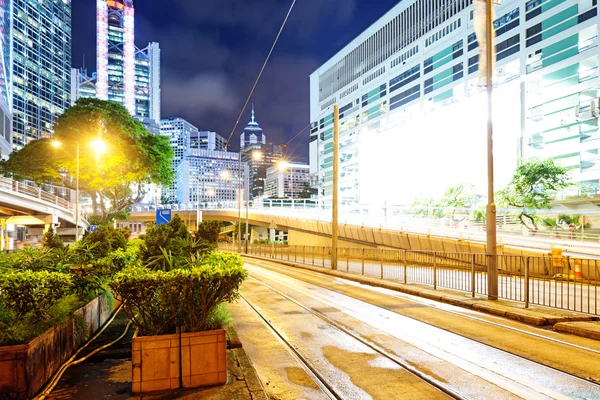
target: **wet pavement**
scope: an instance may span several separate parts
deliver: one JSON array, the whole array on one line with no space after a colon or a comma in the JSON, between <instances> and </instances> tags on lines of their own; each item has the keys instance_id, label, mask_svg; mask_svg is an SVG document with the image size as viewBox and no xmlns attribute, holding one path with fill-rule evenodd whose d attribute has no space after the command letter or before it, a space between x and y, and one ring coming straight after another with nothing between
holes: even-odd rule
<instances>
[{"instance_id":1,"label":"wet pavement","mask_svg":"<svg viewBox=\"0 0 600 400\"><path fill-rule=\"evenodd\" d=\"M444 397L441 393L415 377L414 384L394 386L397 381L407 382L403 375L408 373L368 348L364 348L338 330L279 294L273 289L318 312L415 368L465 398L600 398L600 387L590 382L600 377L600 345L596 341L555 333L488 315L364 285L325 275L297 270L266 262L252 261L247 265L251 278L243 286L242 293L298 351L323 372L323 376L351 398L415 398ZM248 351L262 380L265 360L257 357L256 352ZM239 329L240 336L252 337L252 322ZM276 358L267 361L271 369L277 370ZM284 379L279 385L292 385L291 379ZM251 322L251 312L246 309L246 319ZM557 369L576 375L583 379L557 371ZM290 368L288 359L282 368ZM242 310L248 307L237 305Z\"/></svg>"}]
</instances>

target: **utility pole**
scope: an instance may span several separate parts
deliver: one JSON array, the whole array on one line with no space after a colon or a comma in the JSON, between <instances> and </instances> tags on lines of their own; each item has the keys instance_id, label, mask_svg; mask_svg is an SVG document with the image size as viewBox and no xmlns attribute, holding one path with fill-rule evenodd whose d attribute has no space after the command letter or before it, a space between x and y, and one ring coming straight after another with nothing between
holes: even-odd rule
<instances>
[{"instance_id":1,"label":"utility pole","mask_svg":"<svg viewBox=\"0 0 600 400\"><path fill-rule=\"evenodd\" d=\"M245 234L245 253L248 254L249 228L249 193L250 195L249 186L249 165L245 163L244 168L245 179L246 193L246 211Z\"/></svg>"},{"instance_id":2,"label":"utility pole","mask_svg":"<svg viewBox=\"0 0 600 400\"><path fill-rule=\"evenodd\" d=\"M487 73L486 80L488 104L487 117L488 169L488 203L486 209L487 241L488 269L488 300L498 300L498 282L497 259L496 207L494 197L494 169L493 146L492 96L493 92L494 54L494 38L493 13L493 0L486 0L486 31L485 35L486 39L486 61Z\"/></svg>"},{"instance_id":3,"label":"utility pole","mask_svg":"<svg viewBox=\"0 0 600 400\"><path fill-rule=\"evenodd\" d=\"M333 270L337 270L337 263L338 259L337 255L338 237L338 227L339 181L339 106L335 104L333 114L333 120L334 124L333 129L333 186L332 209L332 243L331 266Z\"/></svg>"}]
</instances>

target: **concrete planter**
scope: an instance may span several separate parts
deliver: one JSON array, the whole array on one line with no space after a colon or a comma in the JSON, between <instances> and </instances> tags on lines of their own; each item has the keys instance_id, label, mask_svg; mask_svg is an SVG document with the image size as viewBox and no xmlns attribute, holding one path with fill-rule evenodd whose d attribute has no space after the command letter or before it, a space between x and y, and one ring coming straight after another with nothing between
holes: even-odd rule
<instances>
[{"instance_id":1,"label":"concrete planter","mask_svg":"<svg viewBox=\"0 0 600 400\"><path fill-rule=\"evenodd\" d=\"M191 388L223 384L227 382L226 347L225 329L202 332L142 337L135 334L132 343L132 390L134 394L149 393L182 388Z\"/></svg>"},{"instance_id":2,"label":"concrete planter","mask_svg":"<svg viewBox=\"0 0 600 400\"><path fill-rule=\"evenodd\" d=\"M25 399L32 398L61 366L85 340L85 335L75 335L75 323L72 318L63 325L53 327L24 345L6 346L0 347L0 397L6 396L10 398ZM74 313L83 317L87 324L87 336L93 335L106 321L113 311L109 309L106 297L99 296Z\"/></svg>"}]
</instances>

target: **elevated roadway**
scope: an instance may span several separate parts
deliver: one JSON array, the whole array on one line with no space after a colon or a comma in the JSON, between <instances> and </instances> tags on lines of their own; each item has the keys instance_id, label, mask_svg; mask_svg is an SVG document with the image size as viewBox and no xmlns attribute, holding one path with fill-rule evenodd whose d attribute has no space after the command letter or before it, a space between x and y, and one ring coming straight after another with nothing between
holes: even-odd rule
<instances>
[{"instance_id":1,"label":"elevated roadway","mask_svg":"<svg viewBox=\"0 0 600 400\"><path fill-rule=\"evenodd\" d=\"M342 214L340 216L339 236L341 247L377 247L403 249L418 251L436 251L470 253L485 253L486 232L479 230L469 230L454 228L431 227L415 224L405 218L397 218L391 217L380 219L354 214ZM330 245L331 231L330 216L323 211L299 208L254 208L249 210L248 219L251 226L274 229L288 232L288 241L290 245L305 245L326 246ZM507 233L498 233L499 253L514 255L537 255L550 252L552 248L561 248L566 255L582 257L600 257L600 243L565 239L523 236ZM217 220L231 222L238 222L238 209L202 209L202 220ZM171 205L173 214L179 214L192 229L196 223L197 209ZM132 222L149 222L155 220L155 209L136 209L131 215ZM245 222L245 209L242 213L242 221Z\"/></svg>"},{"instance_id":2,"label":"elevated roadway","mask_svg":"<svg viewBox=\"0 0 600 400\"><path fill-rule=\"evenodd\" d=\"M0 217L3 221L1 228L3 238L7 237L7 231L13 231L15 226L28 226L31 235L40 235L51 226L57 228L57 232L62 235L75 236L75 204L68 201L56 195L26 184L7 178L0 178ZM79 226L80 231L85 230L89 225L82 214Z\"/></svg>"}]
</instances>

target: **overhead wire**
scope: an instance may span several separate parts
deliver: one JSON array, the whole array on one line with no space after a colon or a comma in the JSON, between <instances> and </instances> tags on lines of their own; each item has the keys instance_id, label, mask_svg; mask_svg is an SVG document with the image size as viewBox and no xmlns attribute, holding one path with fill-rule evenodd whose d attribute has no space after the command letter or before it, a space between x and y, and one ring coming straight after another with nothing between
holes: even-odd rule
<instances>
[{"instance_id":1,"label":"overhead wire","mask_svg":"<svg viewBox=\"0 0 600 400\"><path fill-rule=\"evenodd\" d=\"M227 143L230 143L234 133L237 128L245 110L259 82L269 60L280 37L287 22L297 0L293 0L293 1L284 20L269 52L253 86L238 117L234 126L228 138Z\"/></svg>"}]
</instances>

